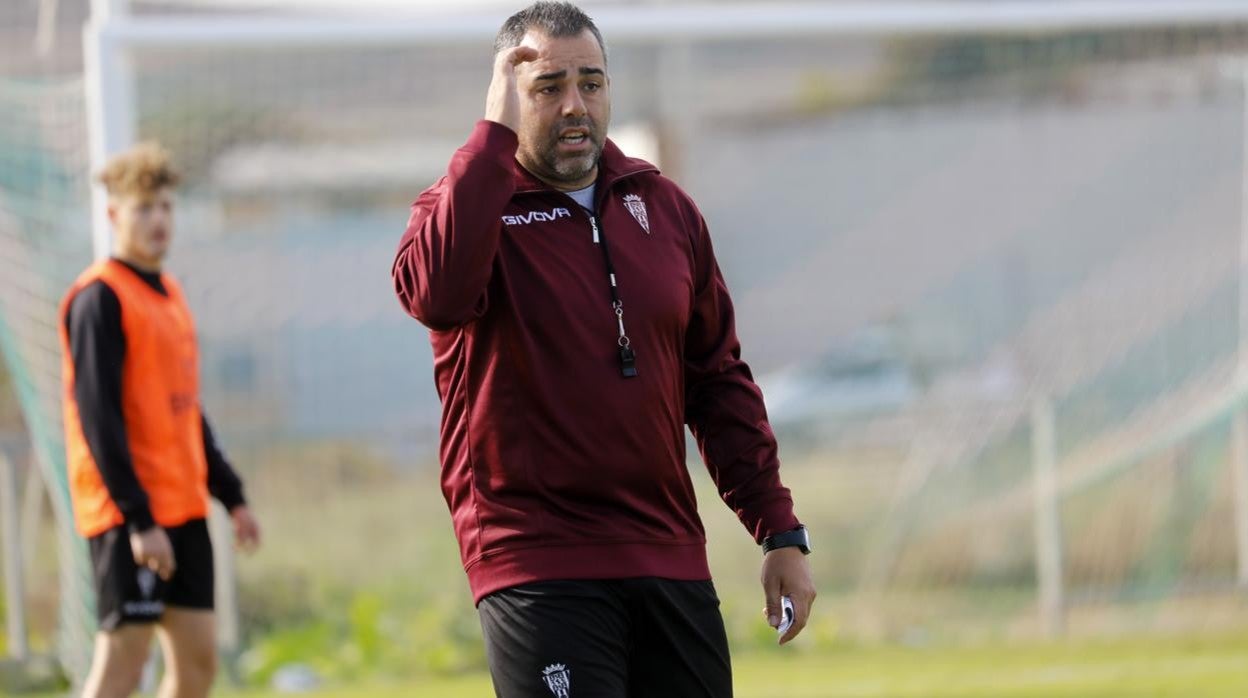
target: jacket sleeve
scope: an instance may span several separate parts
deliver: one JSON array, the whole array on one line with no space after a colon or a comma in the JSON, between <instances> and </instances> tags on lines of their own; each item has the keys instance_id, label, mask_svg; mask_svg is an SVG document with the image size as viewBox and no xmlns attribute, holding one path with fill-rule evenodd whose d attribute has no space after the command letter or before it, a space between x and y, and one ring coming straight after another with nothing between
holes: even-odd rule
<instances>
[{"instance_id":1,"label":"jacket sleeve","mask_svg":"<svg viewBox=\"0 0 1248 698\"><path fill-rule=\"evenodd\" d=\"M795 528L799 523L794 513L791 492L780 481L777 443L769 424L762 395L747 365L741 358L731 299L715 258L705 222L695 208L688 216L693 233L694 277L694 307L686 335L684 363L685 373L686 420L721 496L759 544L767 536Z\"/></svg>"},{"instance_id":2,"label":"jacket sleeve","mask_svg":"<svg viewBox=\"0 0 1248 698\"><path fill-rule=\"evenodd\" d=\"M208 420L201 407L201 425L204 451L208 469L207 482L210 494L219 501L227 511L233 511L236 507L246 504L241 480L222 452Z\"/></svg>"},{"instance_id":3,"label":"jacket sleeve","mask_svg":"<svg viewBox=\"0 0 1248 698\"><path fill-rule=\"evenodd\" d=\"M99 279L78 292L71 304L65 321L74 371L74 395L85 440L106 489L132 531L141 532L155 525L148 498L135 473L122 407L122 374L126 345L122 322L120 301L111 288Z\"/></svg>"},{"instance_id":4,"label":"jacket sleeve","mask_svg":"<svg viewBox=\"0 0 1248 698\"><path fill-rule=\"evenodd\" d=\"M505 126L485 120L478 122L468 140L452 157L445 177L421 195L413 205L407 228L402 238L392 268L392 277L396 294L405 310L432 330L445 330L466 324L480 317L486 310L486 293L498 247L502 227L501 216L514 191L514 158L518 143L516 134Z\"/></svg>"}]
</instances>

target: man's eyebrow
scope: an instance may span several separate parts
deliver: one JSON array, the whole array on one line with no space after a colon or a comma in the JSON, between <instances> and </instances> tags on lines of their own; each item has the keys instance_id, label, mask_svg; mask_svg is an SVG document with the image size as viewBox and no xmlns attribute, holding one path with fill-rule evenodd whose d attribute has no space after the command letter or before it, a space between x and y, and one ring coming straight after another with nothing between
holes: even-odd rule
<instances>
[{"instance_id":1,"label":"man's eyebrow","mask_svg":"<svg viewBox=\"0 0 1248 698\"><path fill-rule=\"evenodd\" d=\"M567 77L567 69L546 73L539 75L534 78L535 81L558 80ZM601 68L595 67L582 67L578 69L579 75L605 75L605 71Z\"/></svg>"}]
</instances>

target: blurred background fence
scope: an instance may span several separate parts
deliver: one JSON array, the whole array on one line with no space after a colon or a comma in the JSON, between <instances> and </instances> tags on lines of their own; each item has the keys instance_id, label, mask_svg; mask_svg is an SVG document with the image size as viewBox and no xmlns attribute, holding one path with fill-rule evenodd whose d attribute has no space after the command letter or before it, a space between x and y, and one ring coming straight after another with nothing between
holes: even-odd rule
<instances>
[{"instance_id":1,"label":"blurred background fence","mask_svg":"<svg viewBox=\"0 0 1248 698\"><path fill-rule=\"evenodd\" d=\"M1248 427L1244 421L1246 92L1248 15L1225 2L1166 3L1178 19L1128 21L1064 10L1112 3L847 3L708 6L588 2L610 45L614 138L682 183L704 210L735 301L745 353L763 387L801 516L814 530L822 595L811 644L872 640L930 642L1052 634L1193 631L1248 623ZM394 302L387 271L412 198L437 177L482 110L493 28L516 7L494 3L398 10L390 3L308 3L133 0L113 27L165 20L189 33L115 34L123 59L104 82L132 118L122 133L167 144L185 172L171 269L185 284L201 335L205 405L269 530L268 548L239 566L240 673L260 680L297 661L326 676L350 677L377 671L454 671L481 667L478 631L436 481L437 405L426 333ZM37 652L59 647L75 673L92 623L83 547L66 530L55 304L92 254L88 88L81 33L89 14L85 1L13 0L0 5L0 451L19 471L26 614ZM717 578L735 648L765 645L753 544L715 497L694 454ZM222 13L250 13L261 27L392 25L428 40L249 41ZM998 20L1003 7L1040 7L1067 20ZM804 12L822 29L775 30L767 23ZM727 19L756 11L758 31L717 30ZM922 26L956 11L974 30Z\"/></svg>"}]
</instances>

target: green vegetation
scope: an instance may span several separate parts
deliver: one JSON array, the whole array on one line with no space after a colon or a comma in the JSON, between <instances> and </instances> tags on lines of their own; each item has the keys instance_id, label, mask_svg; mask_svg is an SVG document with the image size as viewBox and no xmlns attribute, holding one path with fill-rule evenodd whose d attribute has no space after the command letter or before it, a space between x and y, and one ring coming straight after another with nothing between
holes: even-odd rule
<instances>
[{"instance_id":1,"label":"green vegetation","mask_svg":"<svg viewBox=\"0 0 1248 698\"><path fill-rule=\"evenodd\" d=\"M1229 698L1248 695L1248 674L1244 663L1248 653L1248 633L1194 638L1161 638L1069 643L911 649L889 646L848 648L816 653L802 647L757 653L733 660L737 698L1104 698L1173 697ZM300 694L312 698L481 698L493 695L488 676L480 671L461 676L390 681L376 680L340 683L326 689ZM261 690L236 691L223 686L214 694L226 698L275 698L284 694ZM52 698L55 693L31 698Z\"/></svg>"},{"instance_id":2,"label":"green vegetation","mask_svg":"<svg viewBox=\"0 0 1248 698\"><path fill-rule=\"evenodd\" d=\"M795 646L781 650L760 615L759 553L699 467L694 470L715 578L734 655L739 696L765 698L792 696L1029 696L1248 695L1248 605L1237 594L1173 595L1174 579L1133 573L1115 578L1117 591L1148 587L1149 593L1077 602L1068 619L1069 644L1039 644L1034 591L1027 576L976 576L974 554L1030 545L1027 535L1011 527L931 529L920 544L902 547L893 578L885 593L864 593L858 577L879 538L875 528L899 472L893 463L864 460L860 463L789 464L784 477L796 493L802 517L813 530L818 553L810 558L822 593L810 625ZM245 689L222 689L221 695L261 698L281 670L302 666L326 688L312 696L490 696L480 632L444 504L432 468L397 475L383 457L341 444L315 444L282 452L236 451L239 464L265 464L248 473L250 496L265 527L266 543L258 555L237 560L245 652L227 661ZM1089 512L1076 505L1067 512L1075 521L1086 515L1119 519L1140 508L1140 497L1105 497ZM1072 561L1097 540L1122 540L1112 530L1088 541L1071 538ZM1127 565L1152 561L1145 551L1123 552ZM1152 566L1172 567L1173 549L1160 548L1166 559ZM1154 518L1166 519L1169 509L1148 507Z\"/></svg>"},{"instance_id":3,"label":"green vegetation","mask_svg":"<svg viewBox=\"0 0 1248 698\"><path fill-rule=\"evenodd\" d=\"M1248 649L1248 634L1195 639L1165 638L1142 640L961 648L911 649L895 647L851 648L815 653L801 650L754 653L735 661L737 698L909 698L1026 698L1176 696L1228 697L1248 695L1248 670L1244 670ZM369 683L305 694L311 698L404 697L468 698L493 695L487 675L396 683ZM257 691L240 694L240 698L267 698L278 694Z\"/></svg>"}]
</instances>

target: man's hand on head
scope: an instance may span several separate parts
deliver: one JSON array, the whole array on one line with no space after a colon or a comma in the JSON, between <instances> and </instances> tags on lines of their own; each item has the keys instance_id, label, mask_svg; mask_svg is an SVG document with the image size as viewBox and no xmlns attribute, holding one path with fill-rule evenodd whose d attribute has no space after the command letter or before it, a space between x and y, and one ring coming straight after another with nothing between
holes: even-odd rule
<instances>
[{"instance_id":1,"label":"man's hand on head","mask_svg":"<svg viewBox=\"0 0 1248 698\"><path fill-rule=\"evenodd\" d=\"M538 56L537 50L528 46L517 46L499 52L495 57L493 76L487 95L485 115L485 119L498 123L518 133L520 122L520 100L515 69L521 64L535 60Z\"/></svg>"}]
</instances>

